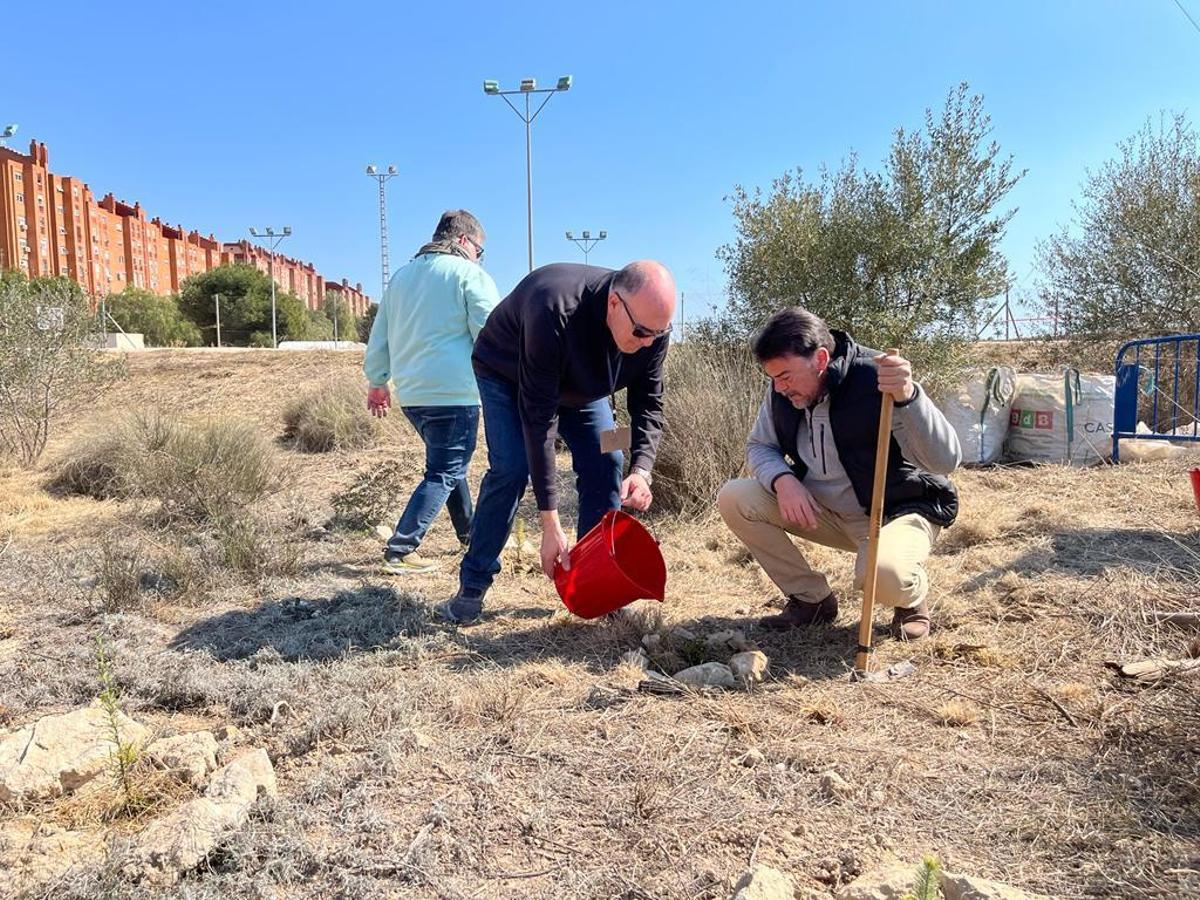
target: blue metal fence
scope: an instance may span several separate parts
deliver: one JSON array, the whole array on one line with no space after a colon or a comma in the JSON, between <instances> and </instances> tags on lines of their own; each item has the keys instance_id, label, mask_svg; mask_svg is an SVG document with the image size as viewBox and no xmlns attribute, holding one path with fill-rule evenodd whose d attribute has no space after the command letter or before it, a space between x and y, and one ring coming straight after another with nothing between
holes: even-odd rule
<instances>
[{"instance_id":1,"label":"blue metal fence","mask_svg":"<svg viewBox=\"0 0 1200 900\"><path fill-rule=\"evenodd\" d=\"M1115 362L1116 388L1114 409L1113 460L1119 463L1119 443L1121 439L1156 440L1174 442L1200 443L1200 333L1129 341L1119 348ZM1138 421L1146 422L1150 432L1137 433Z\"/></svg>"}]
</instances>

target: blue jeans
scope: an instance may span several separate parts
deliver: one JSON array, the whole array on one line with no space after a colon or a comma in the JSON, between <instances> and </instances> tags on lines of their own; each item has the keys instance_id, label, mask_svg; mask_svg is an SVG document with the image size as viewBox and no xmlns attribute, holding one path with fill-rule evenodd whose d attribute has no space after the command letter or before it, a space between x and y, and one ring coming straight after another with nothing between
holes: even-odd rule
<instances>
[{"instance_id":1,"label":"blue jeans","mask_svg":"<svg viewBox=\"0 0 1200 900\"><path fill-rule=\"evenodd\" d=\"M501 568L500 555L512 527L518 506L529 480L529 469L518 406L516 385L501 379L477 375L483 414L489 466L481 485L468 550L460 568L460 582L463 589L486 591ZM578 409L562 407L558 410L558 431L571 451L579 502L577 536L581 537L597 523L606 511L618 508L623 459L622 452L601 453L599 440L600 432L613 427L614 419L606 397Z\"/></svg>"},{"instance_id":2,"label":"blue jeans","mask_svg":"<svg viewBox=\"0 0 1200 900\"><path fill-rule=\"evenodd\" d=\"M459 540L465 542L469 537L473 519L472 502L466 479L467 469L476 445L480 410L479 406L409 406L401 409L422 439L426 451L424 476L411 497L386 546L385 555L389 558L405 555L416 550L439 511L446 506Z\"/></svg>"}]
</instances>

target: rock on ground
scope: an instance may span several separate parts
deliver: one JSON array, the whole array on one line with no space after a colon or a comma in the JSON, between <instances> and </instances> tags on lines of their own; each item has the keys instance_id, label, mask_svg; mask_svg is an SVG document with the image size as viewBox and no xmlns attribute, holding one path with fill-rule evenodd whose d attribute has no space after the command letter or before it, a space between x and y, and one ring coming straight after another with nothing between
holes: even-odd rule
<instances>
[{"instance_id":1,"label":"rock on ground","mask_svg":"<svg viewBox=\"0 0 1200 900\"><path fill-rule=\"evenodd\" d=\"M835 771L824 772L820 777L821 794L830 799L846 799L854 793L853 786Z\"/></svg>"},{"instance_id":2,"label":"rock on ground","mask_svg":"<svg viewBox=\"0 0 1200 900\"><path fill-rule=\"evenodd\" d=\"M710 662L685 669L675 674L674 679L681 683L695 687L708 686L727 688L733 688L738 686L730 667L722 663Z\"/></svg>"},{"instance_id":3,"label":"rock on ground","mask_svg":"<svg viewBox=\"0 0 1200 900\"><path fill-rule=\"evenodd\" d=\"M709 635L705 639L706 646L710 651L719 653L731 651L736 652L743 652L752 650L753 646L747 639L742 631L730 629L719 631Z\"/></svg>"},{"instance_id":4,"label":"rock on ground","mask_svg":"<svg viewBox=\"0 0 1200 900\"><path fill-rule=\"evenodd\" d=\"M643 672L649 668L651 661L645 650L640 647L635 649L627 651L621 655L620 661L624 664L629 664L634 666Z\"/></svg>"},{"instance_id":5,"label":"rock on ground","mask_svg":"<svg viewBox=\"0 0 1200 900\"><path fill-rule=\"evenodd\" d=\"M959 874L943 872L940 875L940 884L944 900L1050 900L1043 895L1031 894L1011 886L981 878Z\"/></svg>"},{"instance_id":6,"label":"rock on ground","mask_svg":"<svg viewBox=\"0 0 1200 900\"><path fill-rule=\"evenodd\" d=\"M730 660L729 666L735 678L744 685L761 682L765 676L768 668L768 657L760 651L746 651L735 654Z\"/></svg>"},{"instance_id":7,"label":"rock on ground","mask_svg":"<svg viewBox=\"0 0 1200 900\"><path fill-rule=\"evenodd\" d=\"M733 900L792 900L795 895L795 885L788 875L768 866L759 865L744 874L735 886Z\"/></svg>"},{"instance_id":8,"label":"rock on ground","mask_svg":"<svg viewBox=\"0 0 1200 900\"><path fill-rule=\"evenodd\" d=\"M211 732L201 731L159 739L146 747L146 754L155 764L180 776L195 787L201 787L208 775L217 769L218 742Z\"/></svg>"},{"instance_id":9,"label":"rock on ground","mask_svg":"<svg viewBox=\"0 0 1200 900\"><path fill-rule=\"evenodd\" d=\"M41 801L70 793L105 771L116 749L109 714L97 704L60 715L46 716L31 725L0 737L0 802L23 803ZM148 737L148 729L118 711L115 720L121 742L140 747Z\"/></svg>"},{"instance_id":10,"label":"rock on ground","mask_svg":"<svg viewBox=\"0 0 1200 900\"><path fill-rule=\"evenodd\" d=\"M40 823L33 817L22 817L0 825L0 896L15 897L61 877L73 868L84 868L99 864L105 853L102 835L76 832L58 828L48 823Z\"/></svg>"},{"instance_id":11,"label":"rock on ground","mask_svg":"<svg viewBox=\"0 0 1200 900\"><path fill-rule=\"evenodd\" d=\"M277 788L274 770L265 750L259 749L240 757L213 774L204 796L187 802L165 817L154 822L138 836L128 869L128 874L157 884L170 885L175 883L183 873L197 866L226 839L243 826L253 805L260 795L276 796Z\"/></svg>"},{"instance_id":12,"label":"rock on ground","mask_svg":"<svg viewBox=\"0 0 1200 900\"><path fill-rule=\"evenodd\" d=\"M835 900L902 900L912 888L918 875L919 867L916 863L909 865L892 865L871 870L858 877L850 884L842 888L835 896Z\"/></svg>"}]
</instances>

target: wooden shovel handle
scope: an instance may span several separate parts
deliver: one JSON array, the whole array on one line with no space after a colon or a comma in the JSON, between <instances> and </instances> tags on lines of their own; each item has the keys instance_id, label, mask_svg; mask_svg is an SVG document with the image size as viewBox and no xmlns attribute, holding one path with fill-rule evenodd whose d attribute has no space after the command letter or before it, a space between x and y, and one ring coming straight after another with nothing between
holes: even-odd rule
<instances>
[{"instance_id":1,"label":"wooden shovel handle","mask_svg":"<svg viewBox=\"0 0 1200 900\"><path fill-rule=\"evenodd\" d=\"M883 504L891 436L894 400L890 393L884 393L882 397L871 504L867 556L864 574L862 610L858 634L858 648L855 660L855 669L862 673L869 671L872 631L872 619L876 592L879 544L883 513ZM899 355L899 349L886 350L886 355L891 356Z\"/></svg>"}]
</instances>

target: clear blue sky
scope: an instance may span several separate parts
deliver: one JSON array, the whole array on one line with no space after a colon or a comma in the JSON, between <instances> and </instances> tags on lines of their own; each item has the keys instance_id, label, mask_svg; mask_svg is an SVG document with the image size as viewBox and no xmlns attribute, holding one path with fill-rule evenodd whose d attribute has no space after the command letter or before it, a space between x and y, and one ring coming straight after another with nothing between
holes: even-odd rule
<instances>
[{"instance_id":1,"label":"clear blue sky","mask_svg":"<svg viewBox=\"0 0 1200 900\"><path fill-rule=\"evenodd\" d=\"M533 127L536 263L582 259L563 231L609 231L591 261L615 267L637 257L656 257L674 269L690 316L722 301L725 277L714 251L733 236L728 194L734 185L763 186L790 167L836 166L852 148L869 167L880 163L896 126L916 127L961 79L983 94L997 140L1029 174L1009 198L1018 209L1004 246L1020 282L1027 283L1036 242L1068 220L1085 171L1112 156L1116 143L1164 110L1184 110L1195 123L1200 92L1200 35L1172 0L857 3L775 2L701 4L680 2L512 4L442 3L87 3L65 0L50 15L28 3L6 9L0 123L19 122L18 150L32 137L48 142L53 170L85 178L95 190L142 202L152 214L234 241L251 225L291 225L295 234L281 249L314 262L327 277L360 280L373 297L379 290L377 187L362 173L365 163L396 164L401 174L388 185L393 272L427 238L442 209L462 205L479 214L489 233L487 264L503 294L526 272L524 126L502 101L481 93L485 77L510 87L528 75L550 85L560 73L575 76L572 91L555 96ZM1199 22L1200 0L1179 0Z\"/></svg>"}]
</instances>

